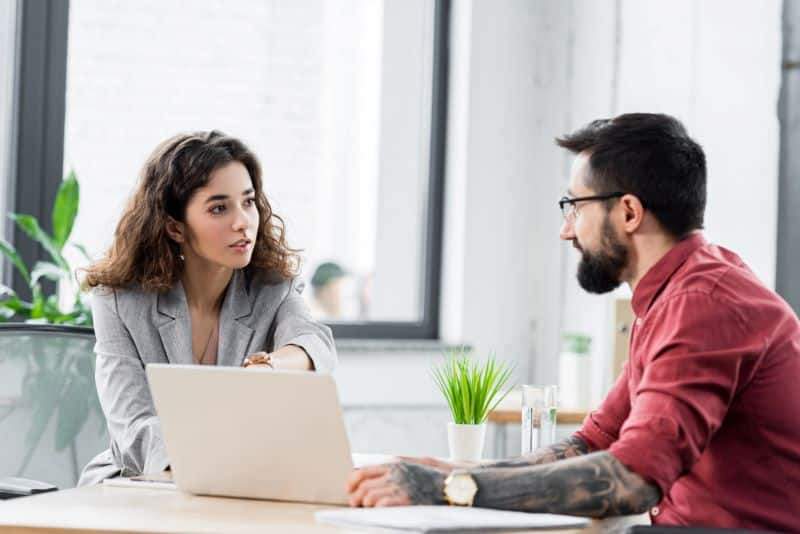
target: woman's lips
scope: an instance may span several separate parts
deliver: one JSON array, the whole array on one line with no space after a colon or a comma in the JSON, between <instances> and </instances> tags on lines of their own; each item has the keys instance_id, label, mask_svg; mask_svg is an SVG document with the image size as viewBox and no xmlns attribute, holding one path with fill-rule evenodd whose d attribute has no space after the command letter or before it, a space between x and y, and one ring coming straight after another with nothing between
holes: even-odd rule
<instances>
[{"instance_id":1,"label":"woman's lips","mask_svg":"<svg viewBox=\"0 0 800 534\"><path fill-rule=\"evenodd\" d=\"M241 253L247 252L252 246L252 241L248 240L241 240L229 246L234 252Z\"/></svg>"}]
</instances>

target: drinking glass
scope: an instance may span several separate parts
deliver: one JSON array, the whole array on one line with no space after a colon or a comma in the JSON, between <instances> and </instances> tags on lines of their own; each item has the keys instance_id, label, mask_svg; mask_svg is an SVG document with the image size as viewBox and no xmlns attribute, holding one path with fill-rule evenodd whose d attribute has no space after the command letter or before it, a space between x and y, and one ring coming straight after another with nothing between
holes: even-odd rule
<instances>
[{"instance_id":1,"label":"drinking glass","mask_svg":"<svg viewBox=\"0 0 800 534\"><path fill-rule=\"evenodd\" d=\"M557 397L558 389L556 385L522 385L522 407L521 454L525 455L543 447L549 446L555 442L557 414Z\"/></svg>"}]
</instances>

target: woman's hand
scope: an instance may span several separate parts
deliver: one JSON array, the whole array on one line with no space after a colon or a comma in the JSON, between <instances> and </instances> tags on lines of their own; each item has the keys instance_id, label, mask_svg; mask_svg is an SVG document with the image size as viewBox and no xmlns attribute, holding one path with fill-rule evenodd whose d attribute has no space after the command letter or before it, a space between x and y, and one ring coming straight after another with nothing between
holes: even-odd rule
<instances>
[{"instance_id":1,"label":"woman's hand","mask_svg":"<svg viewBox=\"0 0 800 534\"><path fill-rule=\"evenodd\" d=\"M263 351L259 351L249 355L244 359L243 366L247 368L274 368L274 363L270 354Z\"/></svg>"},{"instance_id":2,"label":"woman's hand","mask_svg":"<svg viewBox=\"0 0 800 534\"><path fill-rule=\"evenodd\" d=\"M294 345L287 345L271 353L261 351L253 353L247 356L243 365L248 368L252 367L257 368L268 368L284 370L314 370L313 361L301 347Z\"/></svg>"}]
</instances>

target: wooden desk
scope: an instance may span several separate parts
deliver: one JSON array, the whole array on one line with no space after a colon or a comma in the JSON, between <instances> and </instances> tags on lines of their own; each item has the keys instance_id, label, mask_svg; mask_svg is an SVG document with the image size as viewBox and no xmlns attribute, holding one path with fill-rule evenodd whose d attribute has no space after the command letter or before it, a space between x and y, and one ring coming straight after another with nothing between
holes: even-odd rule
<instances>
[{"instance_id":1,"label":"wooden desk","mask_svg":"<svg viewBox=\"0 0 800 534\"><path fill-rule=\"evenodd\" d=\"M126 488L97 485L0 502L0 533L39 534L44 533L79 534L105 532L128 533L221 533L232 534L255 533L263 534L356 533L363 534L364 531L333 527L316 523L313 516L315 511L332 508L328 506L226 498L193 496L176 491L141 488ZM548 532L567 534L586 534L607 530L608 521L594 521L591 528L582 530L557 530Z\"/></svg>"},{"instance_id":2,"label":"wooden desk","mask_svg":"<svg viewBox=\"0 0 800 534\"><path fill-rule=\"evenodd\" d=\"M275 533L296 532L300 534L311 533L342 532L339 528L316 524L313 512L331 507L317 505L212 497L193 496L174 490L114 487L97 485L0 502L0 533L52 533L67 534L110 532L176 533L181 532L212 533Z\"/></svg>"}]
</instances>

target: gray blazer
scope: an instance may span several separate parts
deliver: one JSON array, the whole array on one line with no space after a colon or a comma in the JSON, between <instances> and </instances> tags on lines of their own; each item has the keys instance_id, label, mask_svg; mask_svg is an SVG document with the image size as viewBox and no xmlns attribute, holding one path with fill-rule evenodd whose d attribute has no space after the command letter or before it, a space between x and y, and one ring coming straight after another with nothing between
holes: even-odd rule
<instances>
[{"instance_id":1,"label":"gray blazer","mask_svg":"<svg viewBox=\"0 0 800 534\"><path fill-rule=\"evenodd\" d=\"M92 307L96 340L96 385L111 439L110 448L92 459L82 473L79 485L93 484L117 475L127 476L164 470L169 464L145 374L145 365L149 363L192 364L191 323L183 287L179 281L168 293L158 294L134 289L124 290L95 289L92 295ZM304 286L296 280L271 283L242 271L236 271L228 287L220 313L218 358L217 365L240 366L247 355L259 351L271 351L289 344L298 345L306 351L318 372L332 372L336 364L337 356L330 328L313 320L301 295Z\"/></svg>"}]
</instances>

